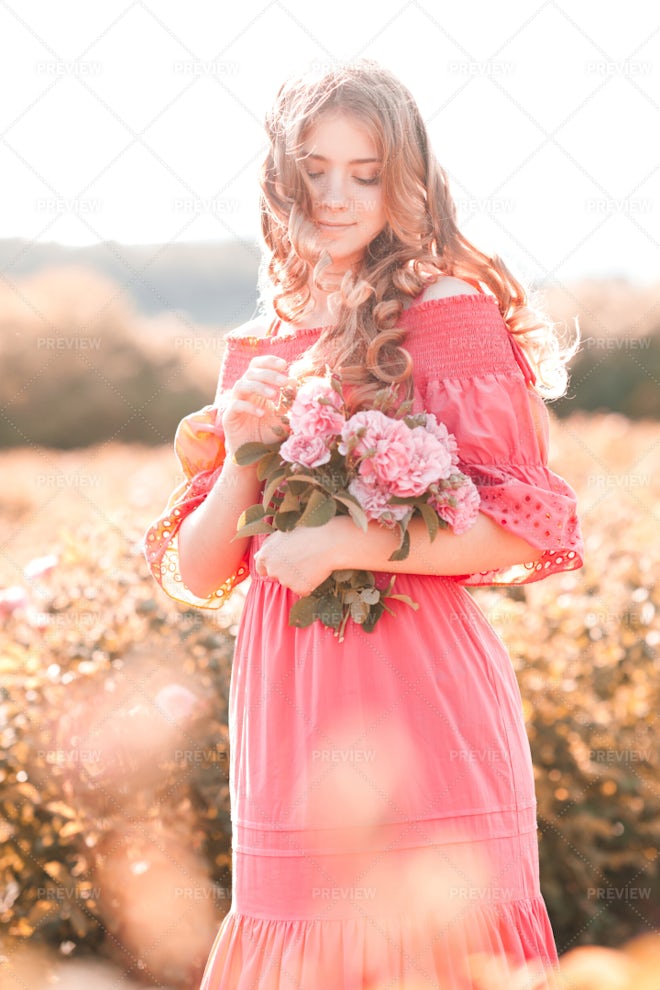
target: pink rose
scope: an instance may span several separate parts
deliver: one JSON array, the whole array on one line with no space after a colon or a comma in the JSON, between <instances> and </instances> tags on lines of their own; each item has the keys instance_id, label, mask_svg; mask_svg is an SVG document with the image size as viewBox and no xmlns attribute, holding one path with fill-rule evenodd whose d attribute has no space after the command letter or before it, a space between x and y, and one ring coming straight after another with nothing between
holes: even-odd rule
<instances>
[{"instance_id":1,"label":"pink rose","mask_svg":"<svg viewBox=\"0 0 660 990\"><path fill-rule=\"evenodd\" d=\"M403 497L422 495L432 483L449 476L454 466L453 455L455 448L445 427L439 425L432 416L429 430L426 426L408 427L404 421L390 418L376 409L357 413L349 419L343 431L339 451L344 455L348 454L359 461L358 473L373 486L380 486L391 494Z\"/></svg>"},{"instance_id":2,"label":"pink rose","mask_svg":"<svg viewBox=\"0 0 660 990\"><path fill-rule=\"evenodd\" d=\"M309 468L314 468L329 461L331 453L322 436L305 436L297 434L291 434L279 448L280 457L287 462L300 465Z\"/></svg>"},{"instance_id":3,"label":"pink rose","mask_svg":"<svg viewBox=\"0 0 660 990\"><path fill-rule=\"evenodd\" d=\"M450 433L444 423L439 423L433 413L426 413L426 430L434 435L440 441L446 443L450 453L453 467L458 466L458 445L454 435Z\"/></svg>"},{"instance_id":4,"label":"pink rose","mask_svg":"<svg viewBox=\"0 0 660 990\"><path fill-rule=\"evenodd\" d=\"M357 477L349 483L348 490L360 504L369 520L378 520L385 523L394 523L402 520L409 510L409 506L403 505L388 505L388 493L379 487L375 487L365 482L363 478Z\"/></svg>"},{"instance_id":5,"label":"pink rose","mask_svg":"<svg viewBox=\"0 0 660 990\"><path fill-rule=\"evenodd\" d=\"M403 441L408 430L407 426L402 421L392 419L378 410L365 410L356 413L346 422L341 434L342 441L339 445L339 452L345 455L351 453L357 460L374 454L383 441L390 442Z\"/></svg>"},{"instance_id":6,"label":"pink rose","mask_svg":"<svg viewBox=\"0 0 660 990\"><path fill-rule=\"evenodd\" d=\"M379 488L368 484L360 477L355 477L350 482L348 488L349 493L356 499L364 510L368 519L374 520L379 518L386 505L388 496L386 492Z\"/></svg>"},{"instance_id":7,"label":"pink rose","mask_svg":"<svg viewBox=\"0 0 660 990\"><path fill-rule=\"evenodd\" d=\"M429 502L441 518L445 520L457 535L464 533L473 525L477 518L480 504L480 497L477 489L471 479L467 479L460 487L443 491L437 496L430 498ZM449 499L456 504L450 504Z\"/></svg>"},{"instance_id":8,"label":"pink rose","mask_svg":"<svg viewBox=\"0 0 660 990\"><path fill-rule=\"evenodd\" d=\"M392 481L409 473L411 448L410 441L411 431L403 421L393 419L376 410L369 410L355 413L348 421L342 433L342 441L339 445L339 452L350 456L359 462L358 472L373 487L382 487L392 492Z\"/></svg>"},{"instance_id":9,"label":"pink rose","mask_svg":"<svg viewBox=\"0 0 660 990\"><path fill-rule=\"evenodd\" d=\"M415 427L410 431L409 446L410 461L407 473L392 480L391 493L403 497L423 495L431 484L449 476L453 468L451 453L446 441L440 439L424 427Z\"/></svg>"},{"instance_id":10,"label":"pink rose","mask_svg":"<svg viewBox=\"0 0 660 990\"><path fill-rule=\"evenodd\" d=\"M346 421L342 412L343 402L341 397L326 379L315 377L307 380L301 385L287 414L292 432L307 437L316 437L329 438L340 434Z\"/></svg>"}]
</instances>

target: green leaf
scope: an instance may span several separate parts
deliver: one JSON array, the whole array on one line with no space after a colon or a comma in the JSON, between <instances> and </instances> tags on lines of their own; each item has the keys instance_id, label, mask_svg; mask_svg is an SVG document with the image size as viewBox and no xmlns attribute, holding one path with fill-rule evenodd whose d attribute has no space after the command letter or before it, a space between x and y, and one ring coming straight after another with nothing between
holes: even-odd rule
<instances>
[{"instance_id":1,"label":"green leaf","mask_svg":"<svg viewBox=\"0 0 660 990\"><path fill-rule=\"evenodd\" d=\"M296 478L292 476L287 479L287 489L293 494L300 496L307 491L307 489L312 487L309 483L301 480L296 480Z\"/></svg>"},{"instance_id":2,"label":"green leaf","mask_svg":"<svg viewBox=\"0 0 660 990\"><path fill-rule=\"evenodd\" d=\"M301 598L293 604L289 612L289 624L298 628L309 626L317 617L317 599L311 596L306 596Z\"/></svg>"},{"instance_id":3,"label":"green leaf","mask_svg":"<svg viewBox=\"0 0 660 990\"><path fill-rule=\"evenodd\" d=\"M275 531L274 527L269 523L264 518L240 527L237 533L231 538L230 543L235 540L249 537L260 534L267 534Z\"/></svg>"},{"instance_id":4,"label":"green leaf","mask_svg":"<svg viewBox=\"0 0 660 990\"><path fill-rule=\"evenodd\" d=\"M317 527L325 524L336 515L336 504L334 498L325 495L321 492L315 491L310 498L308 504L300 518L300 524L309 527Z\"/></svg>"},{"instance_id":5,"label":"green leaf","mask_svg":"<svg viewBox=\"0 0 660 990\"><path fill-rule=\"evenodd\" d=\"M285 493L281 503L278 509L278 513L300 512L301 506L297 496L290 492L289 486L287 485Z\"/></svg>"},{"instance_id":6,"label":"green leaf","mask_svg":"<svg viewBox=\"0 0 660 990\"><path fill-rule=\"evenodd\" d=\"M235 461L240 465L245 466L254 463L266 454L270 453L274 449L273 445L268 445L258 442L249 442L242 445L235 451L234 456ZM280 447L278 442L277 447Z\"/></svg>"},{"instance_id":7,"label":"green leaf","mask_svg":"<svg viewBox=\"0 0 660 990\"><path fill-rule=\"evenodd\" d=\"M358 502L349 494L337 494L333 497L348 508L350 516L353 520L363 531L367 531L368 522L366 514Z\"/></svg>"},{"instance_id":8,"label":"green leaf","mask_svg":"<svg viewBox=\"0 0 660 990\"><path fill-rule=\"evenodd\" d=\"M407 528L403 533L402 539L399 548L390 555L388 559L394 561L403 560L407 558L410 550L410 538Z\"/></svg>"},{"instance_id":9,"label":"green leaf","mask_svg":"<svg viewBox=\"0 0 660 990\"><path fill-rule=\"evenodd\" d=\"M314 485L316 487L324 487L321 483L318 478L312 475L300 473L294 473L289 476L289 481L300 481L310 485Z\"/></svg>"},{"instance_id":10,"label":"green leaf","mask_svg":"<svg viewBox=\"0 0 660 990\"><path fill-rule=\"evenodd\" d=\"M336 590L336 583L332 575L327 578L310 593L318 598L327 593L334 593Z\"/></svg>"},{"instance_id":11,"label":"green leaf","mask_svg":"<svg viewBox=\"0 0 660 990\"><path fill-rule=\"evenodd\" d=\"M273 519L273 523L277 530L285 532L293 530L299 522L300 518L300 511L289 511L287 512L279 512L274 515Z\"/></svg>"},{"instance_id":12,"label":"green leaf","mask_svg":"<svg viewBox=\"0 0 660 990\"><path fill-rule=\"evenodd\" d=\"M281 468L273 473L265 486L262 498L262 502L264 506L268 506L275 492L283 478L286 476L287 470L286 468Z\"/></svg>"},{"instance_id":13,"label":"green leaf","mask_svg":"<svg viewBox=\"0 0 660 990\"><path fill-rule=\"evenodd\" d=\"M385 607L381 601L372 607L366 619L362 625L362 629L367 632L372 632L379 618L383 615L384 611L391 611Z\"/></svg>"},{"instance_id":14,"label":"green leaf","mask_svg":"<svg viewBox=\"0 0 660 990\"><path fill-rule=\"evenodd\" d=\"M439 518L437 513L429 504L424 502L419 504L417 507L427 527L429 535L430 541L433 542L439 530Z\"/></svg>"},{"instance_id":15,"label":"green leaf","mask_svg":"<svg viewBox=\"0 0 660 990\"><path fill-rule=\"evenodd\" d=\"M269 454L264 456L259 460L257 468L257 476L259 481L263 481L267 479L272 470L279 464L280 460L278 451L273 451Z\"/></svg>"},{"instance_id":16,"label":"green leaf","mask_svg":"<svg viewBox=\"0 0 660 990\"><path fill-rule=\"evenodd\" d=\"M342 570L336 570L332 572L331 576L339 583L346 582L350 581L354 573L353 569L344 569Z\"/></svg>"},{"instance_id":17,"label":"green leaf","mask_svg":"<svg viewBox=\"0 0 660 990\"><path fill-rule=\"evenodd\" d=\"M316 614L323 624L332 628L338 629L343 616L343 608L341 600L335 594L326 594L317 600Z\"/></svg>"},{"instance_id":18,"label":"green leaf","mask_svg":"<svg viewBox=\"0 0 660 990\"><path fill-rule=\"evenodd\" d=\"M350 603L351 618L357 623L361 625L366 621L369 613L369 605L361 600Z\"/></svg>"},{"instance_id":19,"label":"green leaf","mask_svg":"<svg viewBox=\"0 0 660 990\"><path fill-rule=\"evenodd\" d=\"M239 519L239 526L243 520L245 524L255 522L261 519L266 515L266 511L264 507L261 503L256 503L246 508Z\"/></svg>"}]
</instances>

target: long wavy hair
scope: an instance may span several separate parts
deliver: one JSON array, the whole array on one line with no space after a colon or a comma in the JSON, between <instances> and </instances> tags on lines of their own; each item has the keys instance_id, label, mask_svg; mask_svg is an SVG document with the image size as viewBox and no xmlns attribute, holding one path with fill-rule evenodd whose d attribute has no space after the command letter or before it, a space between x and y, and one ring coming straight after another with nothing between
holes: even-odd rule
<instances>
[{"instance_id":1,"label":"long wavy hair","mask_svg":"<svg viewBox=\"0 0 660 990\"><path fill-rule=\"evenodd\" d=\"M424 121L410 92L393 74L372 60L363 59L322 72L311 69L284 82L265 118L269 146L259 174L262 236L265 244L259 275L260 304L264 314L273 310L285 323L301 322L314 308L312 285L329 293L327 303L334 324L325 328L297 366L297 372L317 373L327 366L341 368L343 380L352 384L352 407L367 405L383 384L404 385L410 396L412 384L412 361L404 346L406 330L397 325L404 307L442 274L459 277L481 292L492 292L509 331L516 335L536 374L536 390L547 400L564 395L568 380L566 364L579 345L577 318L573 333L560 330L544 313L538 296L516 279L499 256L482 253L460 231L446 173L432 151ZM312 220L312 200L302 175L302 153L307 132L324 114L348 114L371 134L383 165L380 174L386 219L385 228L369 243L359 264L333 280L323 276L333 259L319 244L319 232Z\"/></svg>"}]
</instances>

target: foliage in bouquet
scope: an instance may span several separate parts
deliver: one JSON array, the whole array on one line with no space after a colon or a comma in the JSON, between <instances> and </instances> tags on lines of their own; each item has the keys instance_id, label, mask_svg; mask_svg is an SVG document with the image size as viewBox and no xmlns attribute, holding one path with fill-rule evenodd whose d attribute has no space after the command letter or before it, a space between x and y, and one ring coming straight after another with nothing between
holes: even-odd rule
<instances>
[{"instance_id":1,"label":"foliage in bouquet","mask_svg":"<svg viewBox=\"0 0 660 990\"><path fill-rule=\"evenodd\" d=\"M246 443L235 452L236 461L243 465L256 463L258 479L264 483L262 501L247 508L239 520L237 537L325 525L336 515L350 515L357 526L366 531L370 520L399 531L400 541L389 560L404 560L410 551L409 523L416 514L424 520L432 542L440 528L451 527L456 534L464 532L476 521L480 499L472 480L460 471L457 445L454 437L431 413L411 413L411 401L400 402L392 385L381 389L377 394L372 408L348 414L340 375L327 368L325 377L307 378L293 395L285 396L285 439L270 444ZM316 619L333 628L341 640L349 617L370 632L384 611L391 612L384 599L398 599L417 609L417 605L407 596L392 593L394 575L385 589L378 588L372 572L356 570L335 571L308 596L303 596L291 607L289 622L304 627Z\"/></svg>"}]
</instances>

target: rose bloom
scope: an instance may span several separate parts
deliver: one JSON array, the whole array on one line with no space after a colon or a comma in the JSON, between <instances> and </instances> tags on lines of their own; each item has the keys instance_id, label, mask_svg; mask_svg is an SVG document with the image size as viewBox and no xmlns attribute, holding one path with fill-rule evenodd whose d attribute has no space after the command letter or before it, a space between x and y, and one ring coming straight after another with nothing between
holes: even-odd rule
<instances>
[{"instance_id":1,"label":"rose bloom","mask_svg":"<svg viewBox=\"0 0 660 990\"><path fill-rule=\"evenodd\" d=\"M449 476L453 467L451 453L446 441L440 439L424 427L415 427L410 433L410 463L408 472L394 480L391 489L392 493L404 497L422 495L432 483Z\"/></svg>"},{"instance_id":2,"label":"rose bloom","mask_svg":"<svg viewBox=\"0 0 660 990\"><path fill-rule=\"evenodd\" d=\"M447 444L451 457L453 466L456 467L459 461L458 454L458 445L453 434L449 433L448 429L444 423L439 423L433 413L426 413L426 430L431 433L439 440Z\"/></svg>"},{"instance_id":3,"label":"rose bloom","mask_svg":"<svg viewBox=\"0 0 660 990\"><path fill-rule=\"evenodd\" d=\"M348 490L350 494L354 496L364 510L368 519L373 520L390 521L394 523L403 519L410 507L404 505L388 505L388 493L379 487L375 487L365 482L364 478L356 477L349 482Z\"/></svg>"},{"instance_id":4,"label":"rose bloom","mask_svg":"<svg viewBox=\"0 0 660 990\"><path fill-rule=\"evenodd\" d=\"M355 413L345 424L341 434L342 440L338 448L340 453L346 455L350 451L357 460L373 453L383 442L392 443L398 442L405 443L406 434L410 432L406 424L399 420L394 420L378 410L366 410Z\"/></svg>"},{"instance_id":5,"label":"rose bloom","mask_svg":"<svg viewBox=\"0 0 660 990\"><path fill-rule=\"evenodd\" d=\"M297 434L291 434L279 448L280 457L287 462L300 465L309 468L314 468L330 461L331 453L322 436L305 436Z\"/></svg>"},{"instance_id":6,"label":"rose bloom","mask_svg":"<svg viewBox=\"0 0 660 990\"><path fill-rule=\"evenodd\" d=\"M401 420L393 419L375 409L357 413L349 419L342 433L342 442L339 446L339 452L346 455L352 448L353 457L361 459L358 468L360 475L373 486L380 487L395 495L403 497L422 495L432 483L450 475L453 465L451 448L438 424L433 421L434 432L429 432L426 427L419 426L411 429Z\"/></svg>"},{"instance_id":7,"label":"rose bloom","mask_svg":"<svg viewBox=\"0 0 660 990\"><path fill-rule=\"evenodd\" d=\"M369 410L356 413L348 421L342 433L342 441L339 445L339 452L350 456L359 462L358 470L360 475L371 487L382 488L393 494L393 481L409 473L411 461L410 430L403 421L391 418L377 410Z\"/></svg>"},{"instance_id":8,"label":"rose bloom","mask_svg":"<svg viewBox=\"0 0 660 990\"><path fill-rule=\"evenodd\" d=\"M436 497L429 498L429 503L437 512L440 517L446 521L457 535L464 533L473 525L477 518L480 504L480 498L478 490L472 481L469 479L457 489L449 490ZM449 495L456 502L455 506L450 505L446 500Z\"/></svg>"},{"instance_id":9,"label":"rose bloom","mask_svg":"<svg viewBox=\"0 0 660 990\"><path fill-rule=\"evenodd\" d=\"M287 413L289 423L292 433L300 434L306 437L316 437L329 438L340 434L346 421L342 411L343 403L341 397L326 379L314 377L306 380L299 388L292 404Z\"/></svg>"}]
</instances>

